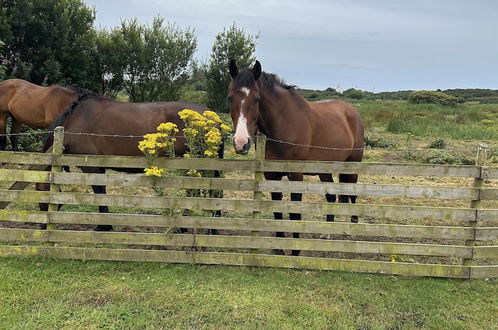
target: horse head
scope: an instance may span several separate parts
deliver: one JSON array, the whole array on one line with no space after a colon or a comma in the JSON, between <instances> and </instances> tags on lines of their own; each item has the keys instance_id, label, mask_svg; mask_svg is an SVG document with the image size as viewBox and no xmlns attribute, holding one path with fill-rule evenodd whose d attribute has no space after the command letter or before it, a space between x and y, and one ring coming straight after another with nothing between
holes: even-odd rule
<instances>
[{"instance_id":1,"label":"horse head","mask_svg":"<svg viewBox=\"0 0 498 330\"><path fill-rule=\"evenodd\" d=\"M233 81L230 83L228 97L230 112L235 130L233 142L236 153L241 154L247 154L249 150L252 138L256 134L257 128L256 124L259 116L259 110L260 92L258 84L258 80L261 75L261 65L258 60L253 67L248 69L238 70L235 60L231 60L229 67L229 71Z\"/></svg>"}]
</instances>

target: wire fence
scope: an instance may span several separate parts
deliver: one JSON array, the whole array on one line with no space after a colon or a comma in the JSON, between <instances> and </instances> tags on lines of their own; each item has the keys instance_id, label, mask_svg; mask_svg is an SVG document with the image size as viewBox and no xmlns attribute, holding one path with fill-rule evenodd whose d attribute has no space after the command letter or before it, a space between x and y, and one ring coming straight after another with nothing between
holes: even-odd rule
<instances>
[{"instance_id":1,"label":"wire fence","mask_svg":"<svg viewBox=\"0 0 498 330\"><path fill-rule=\"evenodd\" d=\"M355 148L348 148L323 146L303 144L266 137L266 140L276 143L308 148L315 149L342 151L359 151L376 150L395 151L399 152L406 151L418 151L439 150L436 148L428 148L406 147L402 148L394 147L372 147L368 146ZM143 139L144 135L130 135L94 133L82 132L72 132L64 131L64 135L88 136L118 138L139 139ZM452 151L467 152L476 152L480 149L488 152L497 151L498 147L489 147L481 143L473 147L452 147L447 149ZM0 137L21 136L31 136L53 134L55 131L34 131L30 132L10 133L1 133ZM176 136L176 138L184 138L184 136Z\"/></svg>"}]
</instances>

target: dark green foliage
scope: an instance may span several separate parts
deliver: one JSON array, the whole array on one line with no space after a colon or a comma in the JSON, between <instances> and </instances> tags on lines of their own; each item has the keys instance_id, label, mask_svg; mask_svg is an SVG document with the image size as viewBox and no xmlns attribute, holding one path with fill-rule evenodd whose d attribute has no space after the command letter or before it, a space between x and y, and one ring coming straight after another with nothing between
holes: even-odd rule
<instances>
[{"instance_id":1,"label":"dark green foliage","mask_svg":"<svg viewBox=\"0 0 498 330\"><path fill-rule=\"evenodd\" d=\"M447 144L446 140L441 138L439 138L430 143L428 147L434 149L442 149L446 148Z\"/></svg>"},{"instance_id":2,"label":"dark green foliage","mask_svg":"<svg viewBox=\"0 0 498 330\"><path fill-rule=\"evenodd\" d=\"M342 94L342 95L344 98L355 99L364 99L368 97L372 93L365 91L360 90L352 88L345 90Z\"/></svg>"},{"instance_id":3,"label":"dark green foliage","mask_svg":"<svg viewBox=\"0 0 498 330\"><path fill-rule=\"evenodd\" d=\"M371 98L375 99L388 100L408 100L409 95L413 92L412 90L408 90L406 91L402 91L384 92L380 92L372 95Z\"/></svg>"},{"instance_id":4,"label":"dark green foliage","mask_svg":"<svg viewBox=\"0 0 498 330\"><path fill-rule=\"evenodd\" d=\"M449 89L442 91L446 94L456 96L460 100L466 102L478 102L486 104L494 103L498 103L498 90L484 89Z\"/></svg>"},{"instance_id":5,"label":"dark green foliage","mask_svg":"<svg viewBox=\"0 0 498 330\"><path fill-rule=\"evenodd\" d=\"M365 146L368 148L390 148L395 147L397 146L397 142L391 139L373 134L367 134L365 137L364 142L365 140Z\"/></svg>"},{"instance_id":6,"label":"dark green foliage","mask_svg":"<svg viewBox=\"0 0 498 330\"><path fill-rule=\"evenodd\" d=\"M59 83L66 84L77 83L85 87L94 88L96 83L91 68L91 60L94 32L92 28L96 12L80 0L47 0L27 1L3 0L0 10L0 34L6 45L4 53L8 58L7 72L10 77L17 77L29 80L40 85L48 74L48 84Z\"/></svg>"},{"instance_id":7,"label":"dark green foliage","mask_svg":"<svg viewBox=\"0 0 498 330\"><path fill-rule=\"evenodd\" d=\"M109 33L103 32L98 33L97 51L99 55L98 68L102 87L112 93L116 93L122 87L129 96L131 101L139 102L150 101L163 101L176 100L180 97L182 88L186 85L189 74L189 67L197 44L195 35L191 29L182 30L174 24L163 25L164 20L159 17L155 17L151 26L140 24L136 18L129 21L123 21L120 27L116 28Z\"/></svg>"},{"instance_id":8,"label":"dark green foliage","mask_svg":"<svg viewBox=\"0 0 498 330\"><path fill-rule=\"evenodd\" d=\"M298 90L300 94L308 100L311 101L316 101L320 100L329 99L340 98L341 94L334 89L330 87L328 89L322 90L299 89Z\"/></svg>"},{"instance_id":9,"label":"dark green foliage","mask_svg":"<svg viewBox=\"0 0 498 330\"><path fill-rule=\"evenodd\" d=\"M182 101L198 104L202 105L207 106L207 95L206 91L198 90L194 90L190 88L185 88L187 89L183 90L181 95L180 96L179 100Z\"/></svg>"},{"instance_id":10,"label":"dark green foliage","mask_svg":"<svg viewBox=\"0 0 498 330\"><path fill-rule=\"evenodd\" d=\"M337 93L331 95L328 91L333 88L328 88L325 90L308 90L304 89L300 90L303 96L310 101L315 101L324 99L335 98L363 99L380 100L401 100L408 101L409 97L414 91L412 90L394 91L374 93L354 89L350 89L344 92L346 95L341 94L336 92ZM441 91L441 90L436 91L456 97L457 103L470 102L477 102L485 104L498 103L498 90L484 89L449 89ZM347 95L351 93L353 95Z\"/></svg>"},{"instance_id":11,"label":"dark green foliage","mask_svg":"<svg viewBox=\"0 0 498 330\"><path fill-rule=\"evenodd\" d=\"M472 156L467 154L455 152L439 150L433 150L426 154L423 158L423 162L430 164L439 164L460 165L474 165L475 161Z\"/></svg>"},{"instance_id":12,"label":"dark green foliage","mask_svg":"<svg viewBox=\"0 0 498 330\"><path fill-rule=\"evenodd\" d=\"M208 64L207 77L207 101L209 107L220 112L228 112L227 93L228 86L231 80L228 70L230 60L236 60L237 64L239 68L247 68L255 62L254 54L256 47L256 41L259 35L252 35L246 34L242 28L239 28L234 24L217 35L213 46L210 60Z\"/></svg>"},{"instance_id":13,"label":"dark green foliage","mask_svg":"<svg viewBox=\"0 0 498 330\"><path fill-rule=\"evenodd\" d=\"M441 92L425 91L417 91L412 93L411 93L408 99L410 103L417 104L436 104L455 107L458 103L458 99L454 96L446 94Z\"/></svg>"},{"instance_id":14,"label":"dark green foliage","mask_svg":"<svg viewBox=\"0 0 498 330\"><path fill-rule=\"evenodd\" d=\"M5 68L2 61L3 57L2 52L1 52L4 45L4 44L0 39L0 81L2 81L4 79L5 75Z\"/></svg>"}]
</instances>

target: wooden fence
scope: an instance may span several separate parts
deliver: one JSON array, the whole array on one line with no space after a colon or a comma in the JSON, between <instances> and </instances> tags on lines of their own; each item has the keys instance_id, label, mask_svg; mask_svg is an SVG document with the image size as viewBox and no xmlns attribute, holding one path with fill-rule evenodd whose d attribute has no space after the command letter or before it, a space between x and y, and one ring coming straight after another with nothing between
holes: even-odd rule
<instances>
[{"instance_id":1,"label":"wooden fence","mask_svg":"<svg viewBox=\"0 0 498 330\"><path fill-rule=\"evenodd\" d=\"M229 173L223 178L169 176L156 179L139 174L122 174L118 172L92 174L61 172L61 166L102 166L116 168L142 168L147 166L145 157L62 155L62 131L58 131L52 152L47 154L7 152L0 152L0 160L4 165L0 170L2 208L0 212L0 256L50 256L59 258L262 266L462 278L498 277L498 201L498 189L485 187L485 183L498 179L498 169L481 166L459 166L262 160L264 140L258 139L260 151L253 160L185 159L158 159L157 166L169 169L223 170ZM354 173L375 178L376 182L359 184L279 181L264 181L262 176L263 171L325 173ZM271 201L268 196L271 191L311 194L332 194L359 195L359 204L328 203L312 196L301 201ZM417 178L454 178L451 185L427 184L382 184L382 178L394 177ZM224 190L225 198L185 197L184 189ZM106 195L98 195L73 188L94 184L121 187ZM303 220L273 220L272 212L301 213ZM51 183L50 191L23 189L31 182ZM150 193L153 188L177 188L174 193L161 196ZM97 224L109 224L115 227L113 232L98 232L93 230ZM94 208L100 205L110 206L112 213L100 214ZM49 203L49 210L45 212L37 210L37 203ZM325 222L326 214L336 214L336 222ZM360 217L359 223L350 223L348 219L352 214ZM222 217L212 216L209 210L222 210ZM290 250L301 250L301 256L289 256ZM286 232L288 237L274 237L275 231ZM276 249L286 251L286 255L276 255L271 252ZM179 233L172 228L189 228L189 232ZM218 235L209 235L207 229L218 229ZM292 233L300 233L302 238L292 238ZM40 224L47 224L47 229L40 229ZM136 187L141 187L142 194L137 193ZM39 170L51 166L51 171ZM66 205L58 211L58 204Z\"/></svg>"}]
</instances>

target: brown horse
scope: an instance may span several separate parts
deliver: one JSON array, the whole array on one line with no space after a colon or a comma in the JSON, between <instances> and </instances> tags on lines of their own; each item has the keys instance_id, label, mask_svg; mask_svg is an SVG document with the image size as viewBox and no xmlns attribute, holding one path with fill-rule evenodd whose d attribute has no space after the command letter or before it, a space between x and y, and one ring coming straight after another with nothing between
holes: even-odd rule
<instances>
[{"instance_id":1,"label":"brown horse","mask_svg":"<svg viewBox=\"0 0 498 330\"><path fill-rule=\"evenodd\" d=\"M266 159L287 160L353 161L358 162L362 160L364 144L364 131L361 118L355 108L346 102L335 100L308 102L291 86L284 84L280 78L273 74L262 73L259 61L250 69L238 70L235 61L230 61L229 71L233 81L230 83L228 97L230 104L230 110L235 130L233 141L236 153L244 154L248 152L252 138L258 131L267 136ZM292 181L303 181L303 173L267 172L263 174L267 180L281 180L285 175ZM339 174L339 182L356 183L358 178L357 174ZM338 196L341 203L356 202L356 196ZM318 174L321 182L333 182L332 174ZM271 192L272 200L282 200L282 192ZM301 201L302 193L291 193L291 201ZM326 201L336 202L336 195L326 194ZM290 219L300 220L302 215L290 213ZM275 219L282 219L282 213L274 213ZM327 215L327 221L334 221L334 215ZM358 216L351 216L351 222L358 222ZM277 237L284 237L284 233L277 231ZM294 237L299 237L299 233L294 233ZM300 251L293 251L294 256ZM275 253L284 253L280 250Z\"/></svg>"},{"instance_id":2,"label":"brown horse","mask_svg":"<svg viewBox=\"0 0 498 330\"><path fill-rule=\"evenodd\" d=\"M143 139L143 135L156 132L157 126L165 122L172 122L176 124L181 133L185 123L179 117L178 112L187 108L201 113L209 108L196 104L181 102L133 103L119 102L95 95L91 96L86 95L76 102L56 119L49 128L49 132L44 147L44 152L53 144L52 130L59 126L63 126L65 134L64 139L64 153L69 154L109 155L130 156L144 156L138 148L139 141ZM180 132L175 145L175 155L181 156L188 150L185 144L185 139ZM105 173L106 167L80 167L84 173ZM114 170L131 173L141 173L144 169L130 168L114 168ZM106 194L106 186L93 185L93 191L97 194ZM106 225L99 225L96 230L103 231L112 230L112 226ZM49 184L37 184L37 190L49 190ZM99 212L108 213L108 206L99 206ZM218 152L219 157L223 159L223 145ZM46 210L48 205L40 205L42 210ZM220 175L215 172L215 177Z\"/></svg>"},{"instance_id":3,"label":"brown horse","mask_svg":"<svg viewBox=\"0 0 498 330\"><path fill-rule=\"evenodd\" d=\"M31 128L48 128L55 119L60 114L69 107L71 103L77 99L80 91L77 87L64 87L56 85L48 87L42 87L20 79L9 79L0 83L0 134L4 134L0 139L0 149L5 151L6 145L6 123L8 116L12 117L11 134L18 134L23 124ZM18 139L16 135L10 135L10 138L13 150L18 150Z\"/></svg>"}]
</instances>

